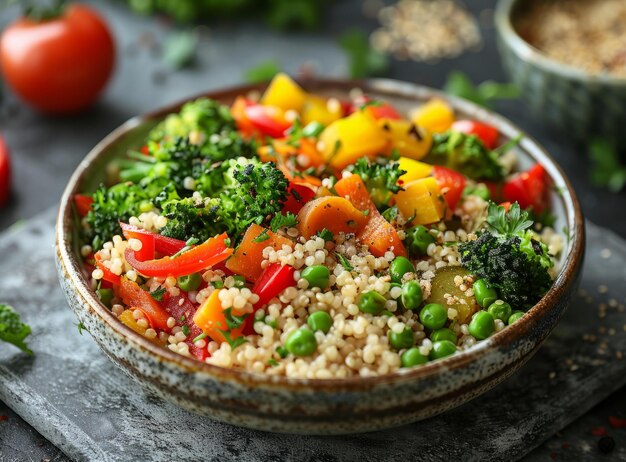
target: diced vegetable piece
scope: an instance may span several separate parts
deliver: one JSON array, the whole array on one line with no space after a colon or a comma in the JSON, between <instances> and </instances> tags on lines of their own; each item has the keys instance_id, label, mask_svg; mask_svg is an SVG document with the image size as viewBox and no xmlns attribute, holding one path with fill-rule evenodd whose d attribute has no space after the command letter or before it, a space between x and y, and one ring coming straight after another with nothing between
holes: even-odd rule
<instances>
[{"instance_id":1,"label":"diced vegetable piece","mask_svg":"<svg viewBox=\"0 0 626 462\"><path fill-rule=\"evenodd\" d=\"M252 135L255 131L255 127L247 117L245 111L247 107L254 104L253 102L241 96L238 96L233 103L231 107L231 113L236 123L238 129L244 136L248 137Z\"/></svg>"},{"instance_id":2,"label":"diced vegetable piece","mask_svg":"<svg viewBox=\"0 0 626 462\"><path fill-rule=\"evenodd\" d=\"M122 226L122 223L120 223L124 235L126 239L138 239L141 243L141 249L133 251L135 258L140 261L145 261L155 259L155 247L156 249L155 238L156 234L148 232L144 230L139 231L139 228L129 225ZM184 248L184 241L183 246Z\"/></svg>"},{"instance_id":3,"label":"diced vegetable piece","mask_svg":"<svg viewBox=\"0 0 626 462\"><path fill-rule=\"evenodd\" d=\"M458 120L453 123L451 129L463 133L477 136L484 144L488 149L494 149L497 145L499 134L498 130L493 126L474 120Z\"/></svg>"},{"instance_id":4,"label":"diced vegetable piece","mask_svg":"<svg viewBox=\"0 0 626 462\"><path fill-rule=\"evenodd\" d=\"M449 168L438 166L433 166L433 175L441 191L450 210L452 211L456 210L457 205L463 193L466 183L466 179L464 175Z\"/></svg>"},{"instance_id":5,"label":"diced vegetable piece","mask_svg":"<svg viewBox=\"0 0 626 462\"><path fill-rule=\"evenodd\" d=\"M265 105L278 107L284 111L290 110L294 110L299 112L302 108L307 98L306 92L293 80L286 73L278 73L272 80L266 90L261 99L261 103Z\"/></svg>"},{"instance_id":6,"label":"diced vegetable piece","mask_svg":"<svg viewBox=\"0 0 626 462\"><path fill-rule=\"evenodd\" d=\"M280 250L285 245L293 247L295 242L256 224L251 224L244 235L243 239L231 257L226 263L226 267L234 273L243 276L247 280L252 282L256 281L263 271L261 264L263 260L263 250L267 247L271 247L276 250Z\"/></svg>"},{"instance_id":7,"label":"diced vegetable piece","mask_svg":"<svg viewBox=\"0 0 626 462\"><path fill-rule=\"evenodd\" d=\"M419 126L424 128L430 132L439 133L447 131L452 125L455 119L453 110L449 104L441 99L434 98L417 109L412 116L412 121Z\"/></svg>"},{"instance_id":8,"label":"diced vegetable piece","mask_svg":"<svg viewBox=\"0 0 626 462\"><path fill-rule=\"evenodd\" d=\"M169 315L151 295L140 287L136 282L132 281L125 277L121 277L119 294L125 305L141 310L150 323L151 327L169 331L167 323Z\"/></svg>"},{"instance_id":9,"label":"diced vegetable piece","mask_svg":"<svg viewBox=\"0 0 626 462\"><path fill-rule=\"evenodd\" d=\"M368 209L358 209L348 200L344 198L335 196L326 196L311 201L304 205L298 214L298 231L307 239L325 228L334 234L342 232L347 233L356 233L360 231L367 222L369 220L363 212Z\"/></svg>"},{"instance_id":10,"label":"diced vegetable piece","mask_svg":"<svg viewBox=\"0 0 626 462\"><path fill-rule=\"evenodd\" d=\"M302 183L297 183L291 182L289 186L287 200L283 203L282 214L289 212L297 215L303 206L315 197L317 188L315 186Z\"/></svg>"},{"instance_id":11,"label":"diced vegetable piece","mask_svg":"<svg viewBox=\"0 0 626 462\"><path fill-rule=\"evenodd\" d=\"M412 159L408 157L400 157L398 161L400 169L407 172L400 177L399 184L403 185L418 179L425 178L432 174L433 166L429 164Z\"/></svg>"},{"instance_id":12,"label":"diced vegetable piece","mask_svg":"<svg viewBox=\"0 0 626 462\"><path fill-rule=\"evenodd\" d=\"M479 308L474 297L465 295L464 291L459 288L454 281L456 276L464 277L472 274L466 269L459 266L447 266L437 270L431 284L431 292L425 303L438 303L448 309L451 308L456 310L458 314L455 321L461 324L468 323L472 316ZM448 304L448 294L458 299L458 303L451 305ZM471 284L466 284L467 289L471 288Z\"/></svg>"},{"instance_id":13,"label":"diced vegetable piece","mask_svg":"<svg viewBox=\"0 0 626 462\"><path fill-rule=\"evenodd\" d=\"M170 297L162 303L165 309L176 321L176 325L181 327L186 326L190 329L185 342L189 347L189 352L199 360L204 361L209 355L208 351L206 346L202 347L198 346L192 341L202 334L202 331L193 321L197 308L183 293L180 296Z\"/></svg>"},{"instance_id":14,"label":"diced vegetable piece","mask_svg":"<svg viewBox=\"0 0 626 462\"><path fill-rule=\"evenodd\" d=\"M227 235L224 233L220 235L209 239L202 244L196 246L176 257L171 257L167 256L160 259L141 262L136 259L133 252L130 248L126 248L125 257L128 263L142 275L150 277L184 276L209 268L218 263L225 260L233 253L233 249L229 248L226 244Z\"/></svg>"},{"instance_id":15,"label":"diced vegetable piece","mask_svg":"<svg viewBox=\"0 0 626 462\"><path fill-rule=\"evenodd\" d=\"M366 95L356 96L353 103L355 110L362 110L369 113L374 119L390 119L397 120L401 119L401 116L393 106L389 102L376 101Z\"/></svg>"},{"instance_id":16,"label":"diced vegetable piece","mask_svg":"<svg viewBox=\"0 0 626 462\"><path fill-rule=\"evenodd\" d=\"M301 113L302 123L305 125L315 121L327 126L339 119L343 116L343 110L340 103L334 99L330 101L320 97L309 95L304 103Z\"/></svg>"},{"instance_id":17,"label":"diced vegetable piece","mask_svg":"<svg viewBox=\"0 0 626 462\"><path fill-rule=\"evenodd\" d=\"M547 208L549 200L548 194L549 192L549 178L544 168L541 164L537 164L526 172L519 173L515 175L504 184L502 191L502 196L505 201L513 203L517 201L522 209L532 209L534 213L540 214Z\"/></svg>"},{"instance_id":18,"label":"diced vegetable piece","mask_svg":"<svg viewBox=\"0 0 626 462\"><path fill-rule=\"evenodd\" d=\"M368 246L371 253L376 256L383 256L387 251L392 250L395 255L406 256L406 251L395 229L379 212L370 197L363 181L359 176L354 174L338 181L335 185L335 189L339 195L349 200L357 210L367 211L367 221L361 230L357 232L357 236L364 244Z\"/></svg>"},{"instance_id":19,"label":"diced vegetable piece","mask_svg":"<svg viewBox=\"0 0 626 462\"><path fill-rule=\"evenodd\" d=\"M412 122L405 120L382 119L378 122L390 143L388 149L389 153L396 150L403 156L413 159L419 160L427 155L432 145L432 136L428 131Z\"/></svg>"},{"instance_id":20,"label":"diced vegetable piece","mask_svg":"<svg viewBox=\"0 0 626 462\"><path fill-rule=\"evenodd\" d=\"M279 295L285 289L296 285L294 278L295 269L291 266L274 263L267 266L257 280L252 289L253 293L259 296L259 301L255 304L255 308L260 308L267 304L271 299Z\"/></svg>"},{"instance_id":21,"label":"diced vegetable piece","mask_svg":"<svg viewBox=\"0 0 626 462\"><path fill-rule=\"evenodd\" d=\"M147 329L147 328L139 325L133 316L133 308L123 311L117 318L125 325L140 335L144 335Z\"/></svg>"},{"instance_id":22,"label":"diced vegetable piece","mask_svg":"<svg viewBox=\"0 0 626 462\"><path fill-rule=\"evenodd\" d=\"M266 135L275 138L279 138L283 137L286 131L291 125L291 123L286 121L283 110L274 106L266 106L258 104L255 104L244 107L245 115L255 129L259 131L262 135Z\"/></svg>"},{"instance_id":23,"label":"diced vegetable piece","mask_svg":"<svg viewBox=\"0 0 626 462\"><path fill-rule=\"evenodd\" d=\"M244 326L231 329L228 328L225 314L219 296L220 290L215 290L210 295L197 310L193 318L194 323L209 337L213 340L220 343L227 341L223 331L229 332L230 338L234 339L240 336Z\"/></svg>"},{"instance_id":24,"label":"diced vegetable piece","mask_svg":"<svg viewBox=\"0 0 626 462\"><path fill-rule=\"evenodd\" d=\"M404 185L404 190L399 192L395 196L395 203L403 216L407 218L414 217L410 224L414 226L434 223L442 219L446 208L446 204L440 189L435 179L431 177L416 180Z\"/></svg>"},{"instance_id":25,"label":"diced vegetable piece","mask_svg":"<svg viewBox=\"0 0 626 462\"><path fill-rule=\"evenodd\" d=\"M329 125L320 136L323 147L322 152L329 165L334 168L341 169L355 162L359 158L365 156L374 156L384 151L388 143L387 139L374 119L363 111L357 111L347 117L338 120Z\"/></svg>"},{"instance_id":26,"label":"diced vegetable piece","mask_svg":"<svg viewBox=\"0 0 626 462\"><path fill-rule=\"evenodd\" d=\"M74 203L79 217L84 218L88 213L91 209L91 205L92 205L94 201L92 197L88 195L80 194L76 194L74 197Z\"/></svg>"},{"instance_id":27,"label":"diced vegetable piece","mask_svg":"<svg viewBox=\"0 0 626 462\"><path fill-rule=\"evenodd\" d=\"M165 236L131 225L124 223L120 223L124 235L126 239L134 237L143 241L142 235L144 235L152 237L154 241L154 250L164 255L171 256L183 249L186 245L185 241L180 240Z\"/></svg>"}]
</instances>

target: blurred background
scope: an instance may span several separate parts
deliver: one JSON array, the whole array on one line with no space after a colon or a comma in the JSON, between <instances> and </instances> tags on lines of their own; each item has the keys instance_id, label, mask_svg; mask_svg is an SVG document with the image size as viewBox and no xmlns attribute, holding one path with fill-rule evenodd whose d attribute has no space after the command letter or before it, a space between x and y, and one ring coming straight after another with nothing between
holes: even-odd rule
<instances>
[{"instance_id":1,"label":"blurred background","mask_svg":"<svg viewBox=\"0 0 626 462\"><path fill-rule=\"evenodd\" d=\"M0 64L0 231L16 225L57 203L70 175L89 150L108 133L129 118L205 92L241 83L266 81L281 69L299 78L349 78L388 77L442 89L490 107L504 115L537 140L556 158L575 186L587 218L625 237L626 233L625 198L626 166L611 134L583 136L574 124L550 124L537 114L536 94L547 89L511 84L496 43L495 0L225 0L83 0L88 10L61 9L51 2L28 4L18 1L0 0ZM0 415L10 415L21 432L18 436L35 459L52 451L36 434L0 403ZM569 104L579 98L589 103L578 84L573 86L573 94L542 102L550 108ZM587 419L595 419L609 408L626 404L623 390L595 410ZM50 41L48 32L37 26L57 22L63 30L59 41ZM60 76L49 63L60 56L70 61ZM557 80L555 94L570 84ZM622 35L623 55L626 63L626 35ZM71 74L73 83L63 88L63 80ZM614 110L623 116L626 106L618 104ZM20 19L29 5L29 20ZM44 90L57 83L61 91ZM545 455L552 450L544 445Z\"/></svg>"}]
</instances>

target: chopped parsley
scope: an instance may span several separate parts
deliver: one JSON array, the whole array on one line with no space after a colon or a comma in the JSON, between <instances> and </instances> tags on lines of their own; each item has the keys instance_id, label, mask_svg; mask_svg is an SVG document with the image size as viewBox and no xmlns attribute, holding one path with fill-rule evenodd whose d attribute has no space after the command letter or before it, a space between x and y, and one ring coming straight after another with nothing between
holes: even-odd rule
<instances>
[{"instance_id":1,"label":"chopped parsley","mask_svg":"<svg viewBox=\"0 0 626 462\"><path fill-rule=\"evenodd\" d=\"M163 296L167 290L166 288L162 287L159 288L154 290L155 291L150 292L150 296L155 300L158 301L162 301L163 297Z\"/></svg>"},{"instance_id":2,"label":"chopped parsley","mask_svg":"<svg viewBox=\"0 0 626 462\"><path fill-rule=\"evenodd\" d=\"M286 214L278 213L274 216L270 222L270 228L275 232L282 228L288 228L296 226L298 223L297 217L291 212L287 212Z\"/></svg>"},{"instance_id":3,"label":"chopped parsley","mask_svg":"<svg viewBox=\"0 0 626 462\"><path fill-rule=\"evenodd\" d=\"M332 241L334 240L334 236L333 233L326 228L324 228L320 231L318 231L317 235L327 242Z\"/></svg>"},{"instance_id":4,"label":"chopped parsley","mask_svg":"<svg viewBox=\"0 0 626 462\"><path fill-rule=\"evenodd\" d=\"M268 229L264 229L257 237L252 240L252 242L256 243L260 243L265 241L269 239L270 238L268 234Z\"/></svg>"},{"instance_id":5,"label":"chopped parsley","mask_svg":"<svg viewBox=\"0 0 626 462\"><path fill-rule=\"evenodd\" d=\"M335 255L340 264L348 271L352 271L354 268L346 257L338 253L335 254Z\"/></svg>"}]
</instances>

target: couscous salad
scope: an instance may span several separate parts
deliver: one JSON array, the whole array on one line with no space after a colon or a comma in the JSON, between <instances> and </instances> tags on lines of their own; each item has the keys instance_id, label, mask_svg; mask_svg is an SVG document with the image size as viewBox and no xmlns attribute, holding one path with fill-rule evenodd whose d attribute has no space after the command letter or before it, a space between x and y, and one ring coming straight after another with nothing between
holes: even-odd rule
<instances>
[{"instance_id":1,"label":"couscous salad","mask_svg":"<svg viewBox=\"0 0 626 462\"><path fill-rule=\"evenodd\" d=\"M277 74L263 95L242 95L229 107L207 98L190 102L152 129L144 145L108 165L106 182L95 193L75 196L76 213L81 217L84 265L97 296L123 324L150 340L179 354L219 366L293 377L325 379L386 374L401 368L418 366L468 348L516 321L550 289L556 270L555 258L562 250L562 237L552 229L549 199L551 184L542 165L516 172L515 140L502 144L497 129L474 120L457 120L451 107L441 99L432 100L403 115L391 105L355 91L348 102L307 93L286 75Z\"/></svg>"}]
</instances>

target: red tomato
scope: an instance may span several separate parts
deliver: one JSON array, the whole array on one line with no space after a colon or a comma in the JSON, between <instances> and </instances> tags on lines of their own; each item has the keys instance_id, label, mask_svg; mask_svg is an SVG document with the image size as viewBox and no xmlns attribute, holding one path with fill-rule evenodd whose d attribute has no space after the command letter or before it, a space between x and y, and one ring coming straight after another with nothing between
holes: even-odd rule
<instances>
[{"instance_id":1,"label":"red tomato","mask_svg":"<svg viewBox=\"0 0 626 462\"><path fill-rule=\"evenodd\" d=\"M25 17L14 22L5 30L0 39L0 63L5 79L24 100L41 111L51 113L72 113L84 108L94 102L108 80L114 65L115 48L109 29L98 13L85 5L73 4L67 6L58 17L47 20L38 21Z\"/></svg>"},{"instance_id":2,"label":"red tomato","mask_svg":"<svg viewBox=\"0 0 626 462\"><path fill-rule=\"evenodd\" d=\"M275 138L280 138L284 136L286 130L290 128L291 124L283 119L282 114L279 114L274 107L255 104L244 107L245 115L249 122L259 131L263 134Z\"/></svg>"},{"instance_id":3,"label":"red tomato","mask_svg":"<svg viewBox=\"0 0 626 462\"><path fill-rule=\"evenodd\" d=\"M548 204L548 195L549 189L548 185L549 179L543 165L537 164L526 172L520 173L515 175L503 185L502 194L504 201L512 202L518 202L522 209L527 209L532 208L535 213L540 214L544 211Z\"/></svg>"},{"instance_id":4,"label":"red tomato","mask_svg":"<svg viewBox=\"0 0 626 462\"><path fill-rule=\"evenodd\" d=\"M435 165L433 168L433 175L442 191L447 204L450 210L454 211L461 197L466 184L466 179L463 175L451 169L444 167Z\"/></svg>"},{"instance_id":5,"label":"red tomato","mask_svg":"<svg viewBox=\"0 0 626 462\"><path fill-rule=\"evenodd\" d=\"M457 120L452 125L451 129L455 131L477 136L484 144L487 148L492 149L496 147L499 136L499 132L496 128L484 123L472 120Z\"/></svg>"},{"instance_id":6,"label":"red tomato","mask_svg":"<svg viewBox=\"0 0 626 462\"><path fill-rule=\"evenodd\" d=\"M389 119L398 120L402 118L401 116L392 105L386 102L377 102L374 104L369 105L366 109L373 118L378 120L384 118ZM360 108L364 106L368 103L373 101L372 99L364 95L357 97L354 101L354 105L356 108ZM350 111L354 113L354 110Z\"/></svg>"},{"instance_id":7,"label":"red tomato","mask_svg":"<svg viewBox=\"0 0 626 462\"><path fill-rule=\"evenodd\" d=\"M136 282L131 281L125 277L119 279L121 284L119 291L121 297L125 305L141 310L149 322L152 328L158 328L165 331L171 330L167 324L170 314L146 291L141 288Z\"/></svg>"},{"instance_id":8,"label":"red tomato","mask_svg":"<svg viewBox=\"0 0 626 462\"><path fill-rule=\"evenodd\" d=\"M102 270L103 274L103 278L102 279L115 285L120 285L120 281L121 277L115 274L103 264L101 255L98 251L94 256L95 262L97 267Z\"/></svg>"},{"instance_id":9,"label":"red tomato","mask_svg":"<svg viewBox=\"0 0 626 462\"><path fill-rule=\"evenodd\" d=\"M91 196L82 194L75 194L74 197L74 202L78 215L82 218L86 216L89 212L93 203L93 199Z\"/></svg>"},{"instance_id":10,"label":"red tomato","mask_svg":"<svg viewBox=\"0 0 626 462\"><path fill-rule=\"evenodd\" d=\"M295 183L291 182L288 189L287 198L284 204L283 203L282 213L290 212L296 215L304 205L315 197L316 193L316 188L311 185L303 183Z\"/></svg>"},{"instance_id":11,"label":"red tomato","mask_svg":"<svg viewBox=\"0 0 626 462\"><path fill-rule=\"evenodd\" d=\"M8 200L10 191L10 178L11 180L9 153L5 143L2 136L0 134L0 207L6 204Z\"/></svg>"},{"instance_id":12,"label":"red tomato","mask_svg":"<svg viewBox=\"0 0 626 462\"><path fill-rule=\"evenodd\" d=\"M197 308L187 297L183 292L180 296L164 298L163 302L161 302L161 306L176 320L176 325L180 327L186 326L190 329L185 342L189 347L189 352L200 361L204 361L209 355L206 345L201 348L195 345L193 340L202 334L202 330L192 321Z\"/></svg>"}]
</instances>

